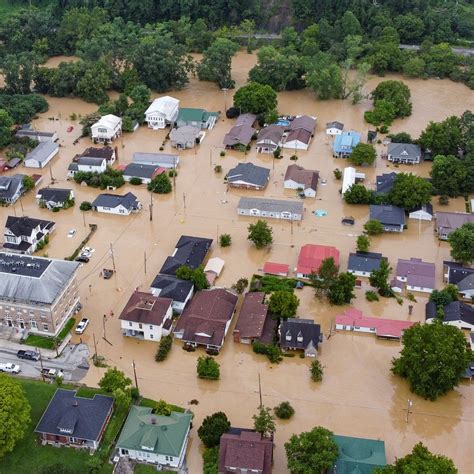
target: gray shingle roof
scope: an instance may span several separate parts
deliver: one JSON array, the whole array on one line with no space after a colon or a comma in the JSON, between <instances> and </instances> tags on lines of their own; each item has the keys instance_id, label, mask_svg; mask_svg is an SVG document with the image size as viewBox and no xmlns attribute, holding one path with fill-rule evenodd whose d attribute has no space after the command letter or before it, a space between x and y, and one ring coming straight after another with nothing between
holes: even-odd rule
<instances>
[{"instance_id":1,"label":"gray shingle roof","mask_svg":"<svg viewBox=\"0 0 474 474\"><path fill-rule=\"evenodd\" d=\"M37 196L42 200L55 202L57 203L66 201L69 197L72 190L71 189L55 188L43 188L38 191Z\"/></svg>"},{"instance_id":2,"label":"gray shingle roof","mask_svg":"<svg viewBox=\"0 0 474 474\"><path fill-rule=\"evenodd\" d=\"M224 137L224 146L230 146L243 145L245 146L249 144L255 132L255 129L245 124L233 126L230 130Z\"/></svg>"},{"instance_id":3,"label":"gray shingle roof","mask_svg":"<svg viewBox=\"0 0 474 474\"><path fill-rule=\"evenodd\" d=\"M399 207L388 205L369 205L370 213L370 219L379 220L382 224L393 225L405 225L405 213L403 209Z\"/></svg>"},{"instance_id":4,"label":"gray shingle roof","mask_svg":"<svg viewBox=\"0 0 474 474\"><path fill-rule=\"evenodd\" d=\"M47 160L50 155L55 151L59 149L59 145L55 142L51 141L46 141L40 143L30 152L25 156L25 161L31 159L36 160L41 163Z\"/></svg>"},{"instance_id":5,"label":"gray shingle roof","mask_svg":"<svg viewBox=\"0 0 474 474\"><path fill-rule=\"evenodd\" d=\"M390 143L388 146L388 154L395 158L406 159L410 159L414 160L421 156L421 149L418 145L402 143Z\"/></svg>"},{"instance_id":6,"label":"gray shingle roof","mask_svg":"<svg viewBox=\"0 0 474 474\"><path fill-rule=\"evenodd\" d=\"M340 122L334 121L333 122L329 122L326 124L326 128L328 129L331 128L335 128L341 130L345 129L344 128L344 124Z\"/></svg>"},{"instance_id":7,"label":"gray shingle roof","mask_svg":"<svg viewBox=\"0 0 474 474\"><path fill-rule=\"evenodd\" d=\"M158 274L153 281L150 288L161 290L160 296L166 298L170 298L174 301L181 303L184 303L191 290L193 289L193 283L190 281L181 280L171 275L166 275Z\"/></svg>"},{"instance_id":8,"label":"gray shingle roof","mask_svg":"<svg viewBox=\"0 0 474 474\"><path fill-rule=\"evenodd\" d=\"M105 193L99 195L92 203L92 207L105 207L114 208L123 205L126 209L131 210L137 209L139 203L136 196L130 192L124 195L117 195Z\"/></svg>"},{"instance_id":9,"label":"gray shingle roof","mask_svg":"<svg viewBox=\"0 0 474 474\"><path fill-rule=\"evenodd\" d=\"M136 177L140 178L151 179L156 171L160 167L156 165L149 165L137 163L130 163L125 167L124 172L124 176L131 177Z\"/></svg>"},{"instance_id":10,"label":"gray shingle roof","mask_svg":"<svg viewBox=\"0 0 474 474\"><path fill-rule=\"evenodd\" d=\"M379 253L367 252L362 252L358 251L355 253L350 253L348 261L348 270L366 272L371 272L380 268L381 261L387 259Z\"/></svg>"},{"instance_id":11,"label":"gray shingle roof","mask_svg":"<svg viewBox=\"0 0 474 474\"><path fill-rule=\"evenodd\" d=\"M378 194L383 193L387 193L392 189L397 173L393 172L391 173L385 173L376 177L376 193Z\"/></svg>"},{"instance_id":12,"label":"gray shingle roof","mask_svg":"<svg viewBox=\"0 0 474 474\"><path fill-rule=\"evenodd\" d=\"M243 181L253 185L262 187L266 186L269 180L270 170L266 168L254 165L254 164L249 162L247 163L240 163L234 168L229 171L226 177L227 181L230 183L237 181Z\"/></svg>"},{"instance_id":13,"label":"gray shingle roof","mask_svg":"<svg viewBox=\"0 0 474 474\"><path fill-rule=\"evenodd\" d=\"M8 216L5 227L13 234L18 237L25 236L29 237L34 229L39 226L41 230L50 229L56 224L52 221L30 218L26 216L19 217L15 216Z\"/></svg>"},{"instance_id":14,"label":"gray shingle roof","mask_svg":"<svg viewBox=\"0 0 474 474\"><path fill-rule=\"evenodd\" d=\"M177 166L179 159L178 155L172 154L154 153L150 153L134 152L132 161L135 163L147 164L152 165L162 166L171 165Z\"/></svg>"},{"instance_id":15,"label":"gray shingle roof","mask_svg":"<svg viewBox=\"0 0 474 474\"><path fill-rule=\"evenodd\" d=\"M77 161L78 166L79 165L91 166L95 166L99 167L102 166L103 162L104 162L105 158L95 157L83 157L81 156Z\"/></svg>"},{"instance_id":16,"label":"gray shingle roof","mask_svg":"<svg viewBox=\"0 0 474 474\"><path fill-rule=\"evenodd\" d=\"M306 349L310 343L317 349L320 341L320 324L315 324L313 320L294 318L290 318L282 322L280 332L280 346L283 348L293 348ZM303 340L298 342L298 336L302 336ZM287 336L292 338L291 340L287 340Z\"/></svg>"},{"instance_id":17,"label":"gray shingle roof","mask_svg":"<svg viewBox=\"0 0 474 474\"><path fill-rule=\"evenodd\" d=\"M284 131L284 127L277 125L270 125L263 128L259 133L257 139L257 144L264 143L264 140L270 140L277 144L281 141Z\"/></svg>"},{"instance_id":18,"label":"gray shingle roof","mask_svg":"<svg viewBox=\"0 0 474 474\"><path fill-rule=\"evenodd\" d=\"M295 201L271 199L264 198L246 197L242 197L239 202L238 207L240 209L245 209L249 210L254 209L263 210L269 212L290 212L293 214L303 214L303 203L299 201Z\"/></svg>"},{"instance_id":19,"label":"gray shingle roof","mask_svg":"<svg viewBox=\"0 0 474 474\"><path fill-rule=\"evenodd\" d=\"M292 131L301 129L313 134L316 127L316 120L312 117L305 115L297 117L291 121L289 128Z\"/></svg>"},{"instance_id":20,"label":"gray shingle roof","mask_svg":"<svg viewBox=\"0 0 474 474\"><path fill-rule=\"evenodd\" d=\"M474 325L474 308L467 304L460 301L455 301L450 303L443 308L444 312L443 322L459 321L460 320L466 323ZM426 319L431 319L437 317L437 310L436 305L432 302L427 302L425 309L425 315Z\"/></svg>"},{"instance_id":21,"label":"gray shingle roof","mask_svg":"<svg viewBox=\"0 0 474 474\"><path fill-rule=\"evenodd\" d=\"M21 174L16 174L12 176L0 176L0 200L5 199L3 200L8 200L12 198L23 186L23 179L25 175Z\"/></svg>"}]
</instances>

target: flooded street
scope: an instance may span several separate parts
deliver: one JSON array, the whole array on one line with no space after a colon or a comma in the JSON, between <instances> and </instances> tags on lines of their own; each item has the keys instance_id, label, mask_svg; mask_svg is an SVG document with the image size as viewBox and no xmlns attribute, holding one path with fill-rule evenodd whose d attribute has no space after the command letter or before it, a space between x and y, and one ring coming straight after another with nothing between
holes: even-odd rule
<instances>
[{"instance_id":1,"label":"flooded street","mask_svg":"<svg viewBox=\"0 0 474 474\"><path fill-rule=\"evenodd\" d=\"M93 334L97 337L97 352L132 377L132 360L136 361L139 389L144 396L169 401L192 409L196 415L188 457L190 473L201 473L202 460L197 430L204 416L219 410L226 412L233 426L250 427L259 403L258 378L260 373L264 405L272 407L288 399L297 412L291 421L277 421L274 473L287 473L284 443L292 435L321 424L337 434L385 440L388 463L405 454L421 439L432 451L450 456L461 473L474 473L474 464L470 455L474 440L474 389L465 381L453 392L433 403L410 394L407 383L389 374L390 361L400 350L400 343L377 340L371 335L337 333L321 345L320 359L326 368L323 383L312 383L309 376L310 361L298 358L285 358L281 364L273 365L244 345L234 343L230 336L217 359L221 365L221 378L218 382L200 381L196 375L196 360L203 350L187 354L176 341L167 360L161 364L154 361L157 344L122 337L118 316L134 288L147 289L181 234L213 238L215 243L209 255L222 257L226 263L217 285L230 286L243 276L249 278L268 261L287 263L294 269L301 245L312 243L337 246L341 253L341 269L346 270L349 251L355 251L356 239L368 217L368 207L344 205L339 192L342 183L333 177L333 169L346 167L346 162L331 157L331 140L325 136L325 122L336 120L344 123L346 130L353 129L363 133L364 142L368 129L362 114L371 107L369 100L353 106L347 101L317 102L310 90L279 93L279 112L283 114L306 114L318 117L316 133L308 152L297 151L298 165L319 171L328 184L319 187L316 199L306 199L304 219L299 223L271 221L275 241L270 249L257 250L247 242L247 226L256 219L237 217L237 203L242 194L278 198L298 199L295 192L283 189L283 178L293 150L285 150L283 160L274 160L270 155L257 155L254 145L248 154L230 151L220 158L223 137L234 122L222 116L197 149L180 153L180 164L173 193L163 196L153 195L152 222L148 207L152 198L144 186L127 185L117 191L120 195L131 190L144 204L142 212L126 217L79 211L79 205L83 200L92 201L100 191L79 186L66 180L67 167L74 155L91 145L90 139L82 139L75 145L81 126L69 119L71 114L86 115L98 107L73 98L47 98L51 109L34 121L34 127L43 131L57 131L61 150L43 173L41 187L49 185L53 176L56 187L73 187L76 197L76 207L55 213L39 209L31 192L13 207L0 208L0 219L3 224L10 213L54 220L57 224L48 246L40 253L61 259L71 254L85 236L90 223L98 224L98 229L88 244L96 250L91 261L78 270L83 309L81 315L90 318L91 324L82 337L94 353ZM446 80L410 80L402 78L412 92L413 116L394 122L391 132L406 131L416 138L430 120L438 121L474 108L474 94L464 85ZM449 258L449 245L434 238L433 224L409 220L407 230L400 235L384 235L373 238L371 250L384 253L394 268L398 258L419 257L437 264L437 284L442 286L442 262ZM394 299L371 303L365 300L366 281L352 304L367 315L423 322L426 297L416 295L412 317L408 315L408 299L400 307ZM270 182L264 193L228 189L222 180L229 169L246 160L271 169ZM203 107L210 111L224 111L225 96L215 85L191 79L188 88L170 94L179 99L183 107ZM118 165L129 163L134 152L158 152L167 132L141 128L132 134L126 134L114 143L118 148ZM344 310L315 299L310 288L297 292L301 300L298 316L315 319L327 337L335 316ZM257 56L241 52L234 59L233 76L239 86L244 84ZM366 185L373 186L377 174L391 171L392 166L378 158L376 166L359 170L366 173ZM109 249L112 243L117 275L107 282L99 277L100 270L113 267ZM413 167L401 166L397 169L428 177L431 163ZM92 367L83 382L95 386L105 370ZM232 234L232 245L222 250L215 241L220 233ZM464 211L463 199L450 201L442 210ZM401 78L395 75L371 79L365 89L370 92L381 80ZM339 223L344 215L354 215L357 223L351 228ZM106 335L111 344L103 340L103 314L107 314ZM413 400L412 413L406 423L407 399ZM317 209L327 210L327 217L315 217L311 212ZM77 229L75 238L67 238L68 230ZM214 173L216 163L224 168L221 174ZM233 90L227 93L227 107L231 104ZM193 398L200 402L196 407L188 405ZM20 169L16 172L37 173L32 169ZM167 142L164 152L175 152ZM379 154L385 148L377 144Z\"/></svg>"}]
</instances>

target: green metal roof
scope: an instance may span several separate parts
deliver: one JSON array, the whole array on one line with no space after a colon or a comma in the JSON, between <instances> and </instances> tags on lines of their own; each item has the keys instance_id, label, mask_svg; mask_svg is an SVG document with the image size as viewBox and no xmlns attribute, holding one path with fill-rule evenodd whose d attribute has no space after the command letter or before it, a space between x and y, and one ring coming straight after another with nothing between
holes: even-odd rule
<instances>
[{"instance_id":1,"label":"green metal roof","mask_svg":"<svg viewBox=\"0 0 474 474\"><path fill-rule=\"evenodd\" d=\"M157 454L173 456L179 456L186 439L192 417L192 413L184 413L172 412L170 416L162 416L152 414L152 408L146 407L132 406L117 443L118 448L151 452Z\"/></svg>"},{"instance_id":2,"label":"green metal roof","mask_svg":"<svg viewBox=\"0 0 474 474\"><path fill-rule=\"evenodd\" d=\"M386 466L385 448L384 441L335 435L333 437L339 449L339 456L336 462L336 472L339 474L370 474L375 468Z\"/></svg>"},{"instance_id":3,"label":"green metal roof","mask_svg":"<svg viewBox=\"0 0 474 474\"><path fill-rule=\"evenodd\" d=\"M180 108L178 116L177 121L192 122L203 122L207 121L209 117L214 116L218 116L218 112L208 112L203 109L199 108Z\"/></svg>"}]
</instances>

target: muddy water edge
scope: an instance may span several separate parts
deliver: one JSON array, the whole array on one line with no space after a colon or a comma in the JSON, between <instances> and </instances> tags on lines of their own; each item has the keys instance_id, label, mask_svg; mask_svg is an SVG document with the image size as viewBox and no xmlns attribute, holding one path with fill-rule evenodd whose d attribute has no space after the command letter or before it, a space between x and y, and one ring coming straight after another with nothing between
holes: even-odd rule
<instances>
[{"instance_id":1,"label":"muddy water edge","mask_svg":"<svg viewBox=\"0 0 474 474\"><path fill-rule=\"evenodd\" d=\"M181 153L179 172L172 195L153 196L153 221L148 210L150 195L143 186L125 185L118 193L133 191L144 204L143 212L127 217L80 212L78 204L84 200L92 201L100 191L79 186L66 180L67 167L73 156L92 144L87 138L72 144L80 134L80 125L69 118L71 114L84 115L97 110L96 105L69 98L47 98L51 108L33 123L37 129L58 132L61 148L50 169L40 170L43 175L41 186L49 185L53 176L56 187L74 187L77 204L74 208L54 214L37 207L32 191L13 207L0 209L1 220L14 213L55 220L57 227L45 251L50 257L61 258L70 255L86 234L88 224L95 223L99 228L88 244L96 249L92 261L79 269L79 282L83 306L82 315L90 318L91 324L82 338L93 349L92 336L96 335L98 353L106 358L109 365L118 367L132 377L131 361L135 359L140 390L145 397L166 400L192 409L195 415L188 457L189 472L197 473L202 471L200 444L196 431L204 416L219 410L226 412L234 426L250 427L259 403L258 378L260 373L264 405L272 407L288 399L297 411L289 422L277 422L274 473L287 473L284 444L291 435L321 424L338 434L385 440L388 462L407 453L420 439L432 450L452 458L461 473L474 472L471 452L474 436L473 388L464 382L448 395L433 403L410 394L406 383L390 374L390 361L400 350L400 343L377 340L370 336L338 333L322 343L320 359L325 367L324 381L318 384L309 381L309 360L286 358L277 366L252 353L250 348L233 342L230 336L217 359L221 365L221 379L216 382L200 381L196 376L196 358L205 352L186 353L176 341L167 361L160 363L153 361L158 344L122 338L118 316L134 288L146 290L180 235L185 234L214 238L223 232L232 234L232 246L222 250L215 242L210 256L221 256L227 262L217 285L229 286L241 277L250 277L268 260L287 263L294 269L300 246L308 242L337 246L341 253L341 268L346 269L349 252L355 250L355 241L368 217L367 206L350 206L343 203L339 193L340 183L333 178L333 168L344 168L345 162L332 158L329 141L324 132L325 122L336 120L366 135L369 126L363 121L363 112L371 107L369 100L353 106L347 101L317 102L309 90L279 93L279 112L286 114L307 114L319 117L316 134L308 152L297 152L299 166L318 170L328 184L319 187L317 199L306 199L304 220L291 226L285 222L271 221L275 241L270 249L256 251L246 240L249 218L238 217L236 211L239 196L258 193L228 190L223 181L224 174L237 163L250 161L271 168L270 185L260 196L296 199L295 193L283 190L283 177L293 152L287 149L282 160L256 154L254 147L247 155L229 151L221 158L223 136L233 124L223 116L198 148ZM474 108L474 94L463 85L444 80L410 80L403 78L412 91L413 116L394 122L391 132L406 131L416 138L430 120L438 121ZM437 284L442 286L442 262L450 256L448 244L436 241L431 223L409 222L407 231L400 235L385 235L373 239L372 250L384 253L394 267L398 258L419 257L437 264ZM408 299L400 306L392 299L369 304L364 297L366 282L353 304L368 315L423 321L426 298L417 294L412 316L408 316ZM224 111L224 93L214 85L192 79L186 89L172 93L186 107L202 107L212 111ZM117 141L119 164L128 164L135 151L157 152L167 133L141 128ZM315 299L308 288L297 293L301 300L298 316L315 319L327 337L335 316L344 309ZM233 60L233 74L238 86L243 85L257 57L241 52ZM376 166L364 170L367 184L373 185L377 174L391 171L393 167L379 159ZM116 278L106 281L98 277L102 268L112 266L109 249L112 243L117 271ZM425 163L416 167L399 166L398 170L428 176L431 164ZM95 386L105 370L92 367L84 382ZM355 227L347 228L339 223L344 214L356 217ZM462 211L465 203L460 199L450 201L448 209ZM408 424L405 417L408 398L414 401ZM106 336L111 345L103 340L102 315L107 315ZM382 78L373 77L365 87L369 92ZM317 209L327 210L327 217L317 218L311 212ZM78 230L74 238L66 238L71 228ZM216 163L224 168L221 174L214 173ZM163 152L174 152L166 142ZM384 79L401 79L394 74ZM188 405L195 398L199 405ZM233 92L228 91L227 106Z\"/></svg>"}]
</instances>

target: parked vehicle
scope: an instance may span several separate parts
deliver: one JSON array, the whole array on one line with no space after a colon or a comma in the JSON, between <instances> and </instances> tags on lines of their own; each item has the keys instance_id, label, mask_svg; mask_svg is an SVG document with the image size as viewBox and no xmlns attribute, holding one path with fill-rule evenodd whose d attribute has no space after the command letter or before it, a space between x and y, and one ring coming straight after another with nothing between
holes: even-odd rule
<instances>
[{"instance_id":1,"label":"parked vehicle","mask_svg":"<svg viewBox=\"0 0 474 474\"><path fill-rule=\"evenodd\" d=\"M76 229L71 229L68 233L68 237L70 238L74 237L76 233Z\"/></svg>"},{"instance_id":2,"label":"parked vehicle","mask_svg":"<svg viewBox=\"0 0 474 474\"><path fill-rule=\"evenodd\" d=\"M108 269L103 269L102 274L103 278L107 280L111 278L113 276L114 270Z\"/></svg>"},{"instance_id":3,"label":"parked vehicle","mask_svg":"<svg viewBox=\"0 0 474 474\"><path fill-rule=\"evenodd\" d=\"M17 353L17 357L21 359L31 360L34 361L38 361L40 358L40 354L34 351L30 350L19 350Z\"/></svg>"},{"instance_id":4,"label":"parked vehicle","mask_svg":"<svg viewBox=\"0 0 474 474\"><path fill-rule=\"evenodd\" d=\"M86 318L82 318L81 320L76 327L75 332L77 334L83 334L83 333L88 325L89 324L89 320Z\"/></svg>"},{"instance_id":5,"label":"parked vehicle","mask_svg":"<svg viewBox=\"0 0 474 474\"><path fill-rule=\"evenodd\" d=\"M63 378L64 376L64 372L59 369L48 368L44 368L41 370L41 374L45 377L48 378L55 379L59 377Z\"/></svg>"},{"instance_id":6,"label":"parked vehicle","mask_svg":"<svg viewBox=\"0 0 474 474\"><path fill-rule=\"evenodd\" d=\"M344 225L354 225L355 221L355 219L351 216L347 216L342 218L341 223Z\"/></svg>"},{"instance_id":7,"label":"parked vehicle","mask_svg":"<svg viewBox=\"0 0 474 474\"><path fill-rule=\"evenodd\" d=\"M89 258L89 257L82 255L78 255L80 256L76 257L75 261L83 263L88 263L90 259Z\"/></svg>"},{"instance_id":8,"label":"parked vehicle","mask_svg":"<svg viewBox=\"0 0 474 474\"><path fill-rule=\"evenodd\" d=\"M3 364L0 364L0 372L4 372L8 373L17 374L21 372L21 369L19 365L11 363L7 363Z\"/></svg>"}]
</instances>

